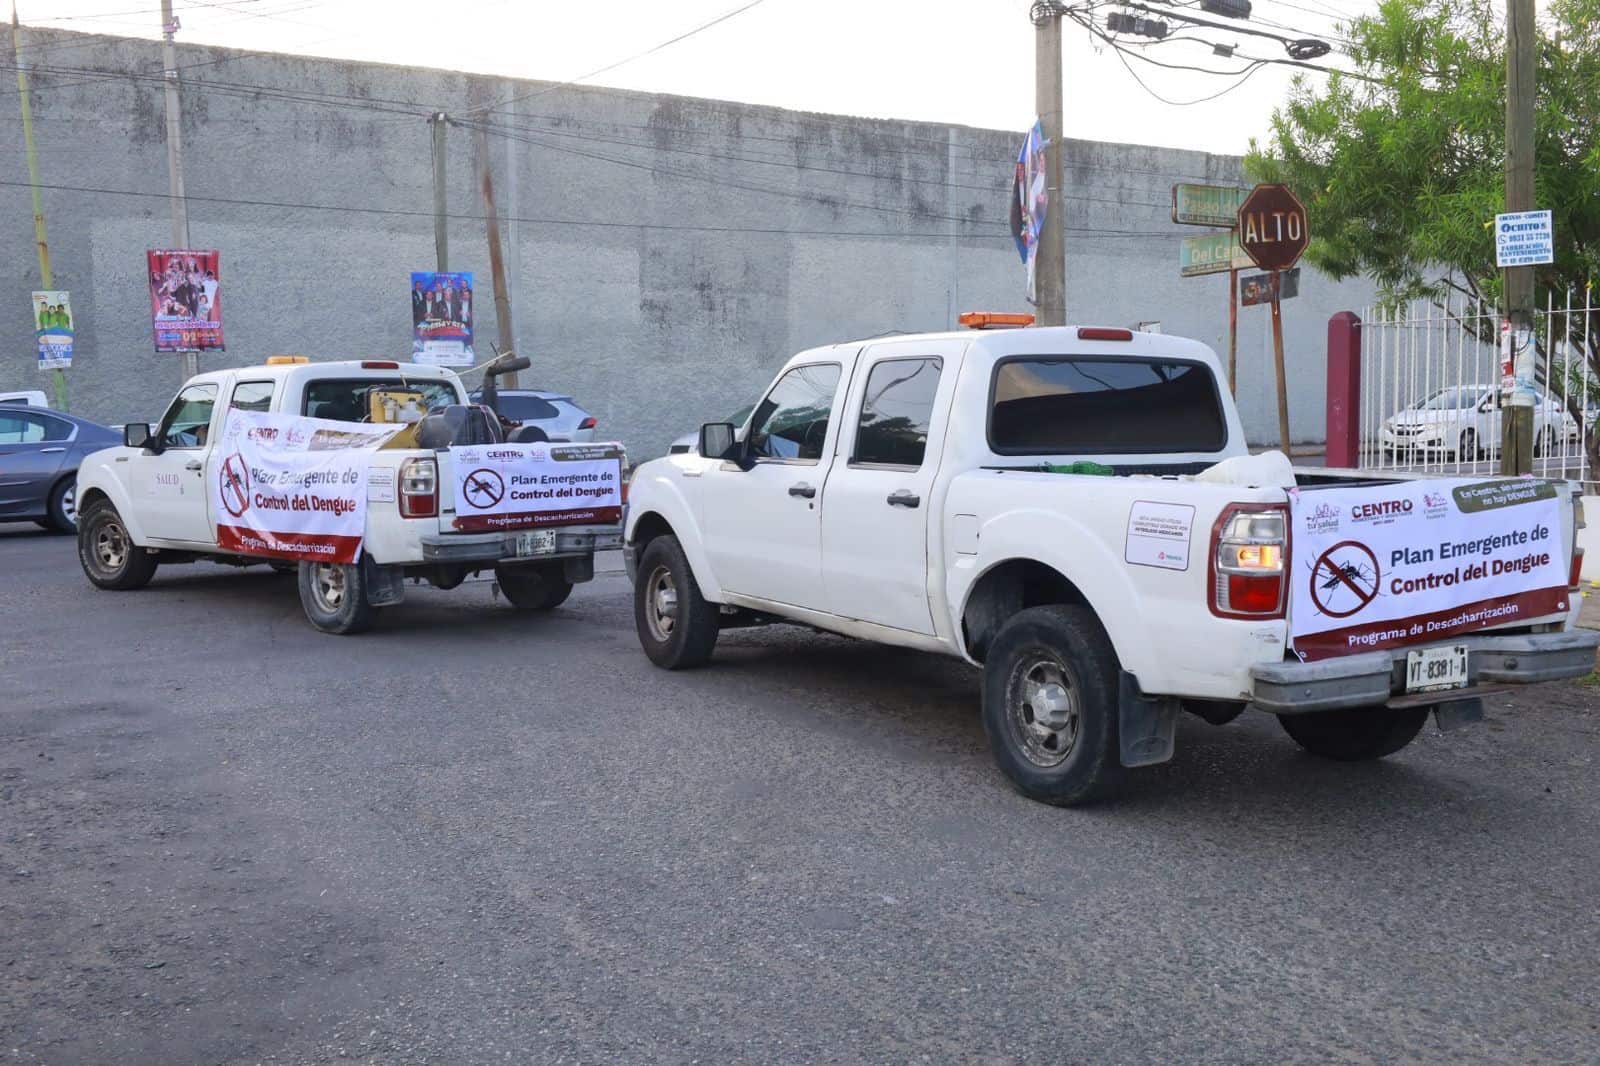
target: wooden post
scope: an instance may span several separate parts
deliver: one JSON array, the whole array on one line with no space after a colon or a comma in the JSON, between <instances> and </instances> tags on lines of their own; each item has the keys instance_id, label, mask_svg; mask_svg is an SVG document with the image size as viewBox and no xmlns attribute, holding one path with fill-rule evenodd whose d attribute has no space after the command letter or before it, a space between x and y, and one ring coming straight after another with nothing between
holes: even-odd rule
<instances>
[{"instance_id":1,"label":"wooden post","mask_svg":"<svg viewBox=\"0 0 1600 1066\"><path fill-rule=\"evenodd\" d=\"M1534 0L1510 0L1507 4L1507 56L1505 212L1522 212L1536 209L1534 143L1537 27ZM1532 376L1534 269L1531 265L1504 268L1505 313L1509 323L1508 339L1527 338L1521 350L1512 350L1510 356L1518 379ZM1514 387L1508 405L1502 409L1500 472L1504 475L1530 474L1533 466L1533 397Z\"/></svg>"},{"instance_id":2,"label":"wooden post","mask_svg":"<svg viewBox=\"0 0 1600 1066\"><path fill-rule=\"evenodd\" d=\"M1278 407L1278 416L1281 445L1284 455L1289 455L1291 450L1284 350L1278 276L1272 280L1271 311Z\"/></svg>"},{"instance_id":3,"label":"wooden post","mask_svg":"<svg viewBox=\"0 0 1600 1066\"><path fill-rule=\"evenodd\" d=\"M1063 136L1062 21L1065 10L1063 5L1038 4L1034 6L1036 34L1036 108L1045 142L1048 206L1036 253L1035 280L1036 322L1042 326L1057 326L1066 324L1065 223L1067 203L1063 187Z\"/></svg>"}]
</instances>

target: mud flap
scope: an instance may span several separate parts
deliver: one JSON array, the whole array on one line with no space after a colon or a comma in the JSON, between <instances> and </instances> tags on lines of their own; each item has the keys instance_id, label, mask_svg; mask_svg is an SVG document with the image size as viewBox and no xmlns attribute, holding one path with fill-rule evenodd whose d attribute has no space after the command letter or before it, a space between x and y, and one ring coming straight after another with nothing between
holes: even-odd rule
<instances>
[{"instance_id":1,"label":"mud flap","mask_svg":"<svg viewBox=\"0 0 1600 1066\"><path fill-rule=\"evenodd\" d=\"M1127 768L1159 764L1170 760L1174 754L1176 725L1181 703L1175 698L1146 697L1141 691L1135 676L1122 670L1119 681L1119 731L1121 764Z\"/></svg>"},{"instance_id":2,"label":"mud flap","mask_svg":"<svg viewBox=\"0 0 1600 1066\"><path fill-rule=\"evenodd\" d=\"M390 606L401 603L404 597L404 575L401 567L376 564L369 556L363 554L361 563L363 583L365 587L367 600L370 605L376 607Z\"/></svg>"},{"instance_id":3,"label":"mud flap","mask_svg":"<svg viewBox=\"0 0 1600 1066\"><path fill-rule=\"evenodd\" d=\"M1484 714L1482 697L1474 697L1439 703L1433 707L1436 724L1441 732L1446 732L1483 721Z\"/></svg>"}]
</instances>

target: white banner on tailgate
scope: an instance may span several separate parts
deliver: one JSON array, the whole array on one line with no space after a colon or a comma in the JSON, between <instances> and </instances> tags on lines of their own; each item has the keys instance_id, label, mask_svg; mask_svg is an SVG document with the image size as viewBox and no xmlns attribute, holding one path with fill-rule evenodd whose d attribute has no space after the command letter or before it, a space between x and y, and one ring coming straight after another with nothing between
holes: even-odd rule
<instances>
[{"instance_id":1,"label":"white banner on tailgate","mask_svg":"<svg viewBox=\"0 0 1600 1066\"><path fill-rule=\"evenodd\" d=\"M455 476L455 529L466 531L492 531L550 525L617 522L621 515L621 445L616 443L569 444L553 443L505 443L455 447L449 449Z\"/></svg>"},{"instance_id":2,"label":"white banner on tailgate","mask_svg":"<svg viewBox=\"0 0 1600 1066\"><path fill-rule=\"evenodd\" d=\"M1420 643L1567 611L1569 560L1562 543L1562 509L1569 506L1551 482L1524 479L1483 482L1437 479L1361 487L1291 490L1291 635L1296 653L1305 660Z\"/></svg>"},{"instance_id":3,"label":"white banner on tailgate","mask_svg":"<svg viewBox=\"0 0 1600 1066\"><path fill-rule=\"evenodd\" d=\"M375 426L290 415L230 410L214 457L210 480L219 547L244 554L351 564L359 560L368 498L368 468L372 452L394 434L400 426Z\"/></svg>"}]
</instances>

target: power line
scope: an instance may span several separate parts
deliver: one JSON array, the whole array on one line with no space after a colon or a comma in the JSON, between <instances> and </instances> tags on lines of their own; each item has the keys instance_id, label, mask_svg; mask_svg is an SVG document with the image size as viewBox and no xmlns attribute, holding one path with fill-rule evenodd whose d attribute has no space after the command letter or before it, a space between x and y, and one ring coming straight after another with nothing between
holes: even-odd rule
<instances>
[{"instance_id":1,"label":"power line","mask_svg":"<svg viewBox=\"0 0 1600 1066\"><path fill-rule=\"evenodd\" d=\"M513 103L543 95L558 88L594 77L659 51L713 27L761 4L766 0L750 0L743 5L650 48L565 82L558 83L524 95L514 96L498 102L469 109L466 114L483 113L500 109Z\"/></svg>"},{"instance_id":2,"label":"power line","mask_svg":"<svg viewBox=\"0 0 1600 1066\"><path fill-rule=\"evenodd\" d=\"M853 230L794 229L779 227L745 227L521 216L501 216L501 220L529 224L591 228L634 229L775 235L853 237L948 240L952 235L944 231L917 232L908 230L867 231ZM334 212L408 218L435 218L434 212L428 211L210 196L188 193L186 198L192 201L225 205ZM41 183L38 187L44 190L142 198L167 199L169 194L60 184ZM1098 238L1171 238L1170 230L1151 231L1110 228L1082 227L1071 231ZM1009 233L970 233L959 235L962 240L1014 240ZM487 216L479 214L447 213L445 217L457 221L484 222ZM27 188L28 182L0 180L0 187Z\"/></svg>"}]
</instances>

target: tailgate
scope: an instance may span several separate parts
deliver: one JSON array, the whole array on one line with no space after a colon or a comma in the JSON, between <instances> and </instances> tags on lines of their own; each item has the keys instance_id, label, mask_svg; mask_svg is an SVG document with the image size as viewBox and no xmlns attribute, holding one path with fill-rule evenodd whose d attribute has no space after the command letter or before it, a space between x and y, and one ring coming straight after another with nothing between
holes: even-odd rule
<instances>
[{"instance_id":1,"label":"tailgate","mask_svg":"<svg viewBox=\"0 0 1600 1066\"><path fill-rule=\"evenodd\" d=\"M1571 613L1576 490L1569 483L1528 479L1428 479L1393 483L1305 487L1291 493L1291 539L1290 637L1295 655L1306 661L1441 641L1473 632L1565 620Z\"/></svg>"},{"instance_id":2,"label":"tailgate","mask_svg":"<svg viewBox=\"0 0 1600 1066\"><path fill-rule=\"evenodd\" d=\"M450 447L439 452L440 492L439 532L443 534L480 534L559 527L618 525L622 519L624 451L619 443L509 443Z\"/></svg>"}]
</instances>

